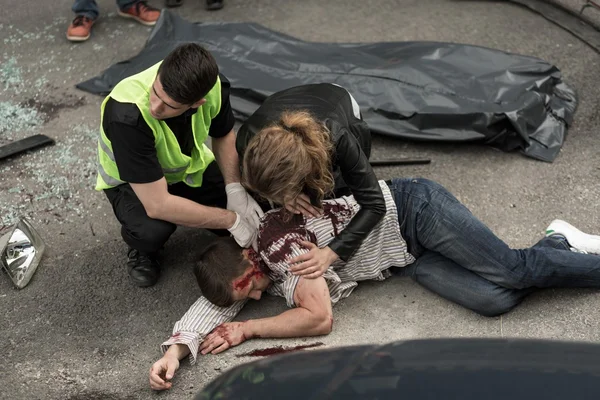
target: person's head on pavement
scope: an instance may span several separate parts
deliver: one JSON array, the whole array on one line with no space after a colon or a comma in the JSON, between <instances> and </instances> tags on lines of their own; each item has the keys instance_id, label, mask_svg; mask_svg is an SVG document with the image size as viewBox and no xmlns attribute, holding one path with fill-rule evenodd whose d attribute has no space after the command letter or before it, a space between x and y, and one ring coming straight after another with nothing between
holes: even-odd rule
<instances>
[{"instance_id":1,"label":"person's head on pavement","mask_svg":"<svg viewBox=\"0 0 600 400\"><path fill-rule=\"evenodd\" d=\"M264 267L261 263L258 254L251 248L241 248L232 237L219 237L206 247L195 266L194 273L203 295L212 303L221 307L231 306L235 302L250 298L258 301L269 286L271 282Z\"/></svg>"},{"instance_id":2,"label":"person's head on pavement","mask_svg":"<svg viewBox=\"0 0 600 400\"><path fill-rule=\"evenodd\" d=\"M152 85L150 93L150 113L154 118L162 120L178 116L191 109L197 108L206 102L205 96L214 86L217 81L219 70L215 59L206 49L196 43L188 43L179 46L168 55L159 67L157 76Z\"/></svg>"}]
</instances>

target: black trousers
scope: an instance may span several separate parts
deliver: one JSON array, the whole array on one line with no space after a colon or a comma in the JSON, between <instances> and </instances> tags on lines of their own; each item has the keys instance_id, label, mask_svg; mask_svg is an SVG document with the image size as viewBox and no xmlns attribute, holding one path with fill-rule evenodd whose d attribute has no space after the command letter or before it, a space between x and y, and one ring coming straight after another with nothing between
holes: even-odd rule
<instances>
[{"instance_id":1,"label":"black trousers","mask_svg":"<svg viewBox=\"0 0 600 400\"><path fill-rule=\"evenodd\" d=\"M112 206L115 216L122 225L121 232L123 239L127 245L144 253L153 253L159 251L177 228L175 224L163 220L153 219L148 216L141 202L129 184L124 184L104 191ZM170 194L182 197L203 205L224 208L227 202L224 179L216 162L212 162L204 173L202 186L194 189L182 182L177 184L169 185L168 189ZM227 230L210 230L219 235L228 235Z\"/></svg>"}]
</instances>

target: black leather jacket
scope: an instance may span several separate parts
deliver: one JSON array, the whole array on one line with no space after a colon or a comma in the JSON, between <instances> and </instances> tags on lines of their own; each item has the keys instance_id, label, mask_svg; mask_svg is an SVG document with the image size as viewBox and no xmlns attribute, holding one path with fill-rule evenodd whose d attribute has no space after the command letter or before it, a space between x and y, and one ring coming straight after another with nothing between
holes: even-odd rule
<instances>
[{"instance_id":1,"label":"black leather jacket","mask_svg":"<svg viewBox=\"0 0 600 400\"><path fill-rule=\"evenodd\" d=\"M236 143L238 153L242 159L249 140L263 128L277 121L282 111L289 110L307 110L328 127L335 146L335 153L332 159L332 170L335 181L334 197L352 194L361 207L347 227L328 245L342 260L347 261L358 248L374 227L383 217L386 211L385 201L377 179L368 160L371 149L371 137L369 128L365 122L355 117L350 97L346 90L338 86L330 84L312 84L295 87L278 92L268 97L238 131Z\"/></svg>"}]
</instances>

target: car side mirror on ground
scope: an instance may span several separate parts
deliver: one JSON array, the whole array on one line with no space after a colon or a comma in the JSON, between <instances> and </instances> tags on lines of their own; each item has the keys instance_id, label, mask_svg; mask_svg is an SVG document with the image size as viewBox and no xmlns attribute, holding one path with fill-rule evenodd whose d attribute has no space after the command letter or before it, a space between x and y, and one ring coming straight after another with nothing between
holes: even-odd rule
<instances>
[{"instance_id":1,"label":"car side mirror on ground","mask_svg":"<svg viewBox=\"0 0 600 400\"><path fill-rule=\"evenodd\" d=\"M45 250L45 244L40 236L35 230L30 222L22 216L17 223L5 234L0 237L0 266L8 275L17 288L22 289L28 284L40 263L43 254Z\"/></svg>"}]
</instances>

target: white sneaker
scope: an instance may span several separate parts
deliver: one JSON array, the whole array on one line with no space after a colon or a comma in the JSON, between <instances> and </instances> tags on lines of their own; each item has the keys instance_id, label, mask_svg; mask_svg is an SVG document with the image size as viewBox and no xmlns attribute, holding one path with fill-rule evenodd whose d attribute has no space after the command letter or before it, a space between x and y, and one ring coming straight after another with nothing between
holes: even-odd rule
<instances>
[{"instance_id":1,"label":"white sneaker","mask_svg":"<svg viewBox=\"0 0 600 400\"><path fill-rule=\"evenodd\" d=\"M546 230L546 236L551 236L556 234L564 236L571 247L573 251L595 254L600 254L600 236L587 234L583 232L563 220L556 220L552 221Z\"/></svg>"}]
</instances>

